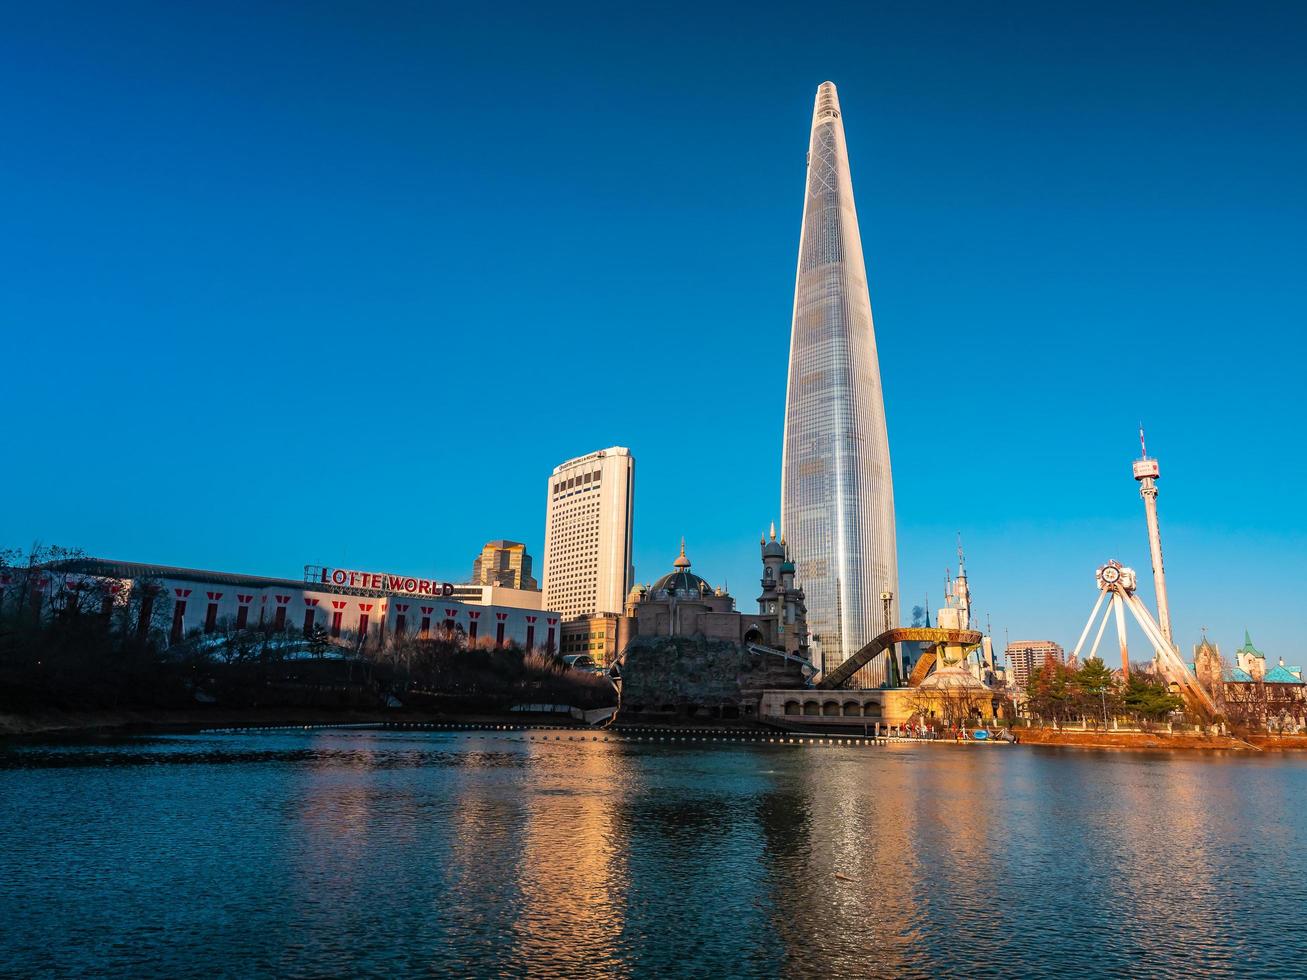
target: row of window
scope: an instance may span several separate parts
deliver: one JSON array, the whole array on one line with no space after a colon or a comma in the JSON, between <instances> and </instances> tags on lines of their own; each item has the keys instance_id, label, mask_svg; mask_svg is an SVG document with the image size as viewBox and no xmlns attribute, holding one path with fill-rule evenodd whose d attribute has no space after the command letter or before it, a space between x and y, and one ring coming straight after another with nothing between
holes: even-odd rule
<instances>
[{"instance_id":1,"label":"row of window","mask_svg":"<svg viewBox=\"0 0 1307 980\"><path fill-rule=\"evenodd\" d=\"M187 599L176 599L174 605L169 642L178 643L183 637ZM204 633L214 633L218 626L218 603L211 601L206 608ZM337 639L342 633L344 610L331 610L329 634ZM305 636L317 629L317 607L310 607L305 610L302 627ZM277 606L272 623L274 630L284 630L287 624L286 606ZM425 639L431 635L433 619L430 615L421 615L418 625L418 636ZM235 624L236 630L248 628L249 605L240 605L238 609ZM399 635L408 634L408 616L400 612L395 618L395 632ZM359 634L366 635L370 625L370 614L360 612L356 629ZM440 627L447 637L457 632L459 627L453 618L445 618ZM495 644L502 646L505 641L506 624L500 620L496 625ZM474 641L478 638L479 621L473 618L468 624L466 633L469 640ZM525 646L529 649L534 646L535 624L527 624ZM546 644L552 650L554 639L555 627L549 626ZM378 622L384 635L385 618ZM142 620L148 619L149 612L143 609Z\"/></svg>"},{"instance_id":2,"label":"row of window","mask_svg":"<svg viewBox=\"0 0 1307 980\"><path fill-rule=\"evenodd\" d=\"M599 483L601 479L601 470L597 470L556 482L552 490L556 494L575 487L592 483Z\"/></svg>"}]
</instances>

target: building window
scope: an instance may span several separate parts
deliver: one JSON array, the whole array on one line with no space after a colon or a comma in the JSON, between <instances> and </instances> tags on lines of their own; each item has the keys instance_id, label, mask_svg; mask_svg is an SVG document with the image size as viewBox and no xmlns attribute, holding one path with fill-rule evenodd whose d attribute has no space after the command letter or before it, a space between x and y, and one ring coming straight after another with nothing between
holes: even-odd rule
<instances>
[{"instance_id":1,"label":"building window","mask_svg":"<svg viewBox=\"0 0 1307 980\"><path fill-rule=\"evenodd\" d=\"M476 619L472 619L469 624L469 628L468 632L469 640L474 641L476 640L478 632L478 623Z\"/></svg>"},{"instance_id":2,"label":"building window","mask_svg":"<svg viewBox=\"0 0 1307 980\"><path fill-rule=\"evenodd\" d=\"M525 646L527 650L533 649L534 644L535 626L532 624L527 626Z\"/></svg>"},{"instance_id":3,"label":"building window","mask_svg":"<svg viewBox=\"0 0 1307 980\"><path fill-rule=\"evenodd\" d=\"M277 631L285 629L286 609L284 605L279 605L276 610L274 616L274 627ZM309 612L311 617L312 609Z\"/></svg>"},{"instance_id":4,"label":"building window","mask_svg":"<svg viewBox=\"0 0 1307 980\"><path fill-rule=\"evenodd\" d=\"M236 623L236 629L245 629L248 622L248 615L249 609L248 605L239 605Z\"/></svg>"},{"instance_id":5,"label":"building window","mask_svg":"<svg viewBox=\"0 0 1307 980\"><path fill-rule=\"evenodd\" d=\"M142 599L137 627L137 636L144 638L148 633L155 597L147 585L145 594Z\"/></svg>"},{"instance_id":6,"label":"building window","mask_svg":"<svg viewBox=\"0 0 1307 980\"><path fill-rule=\"evenodd\" d=\"M406 614L401 613L396 616L396 636L403 636L406 631Z\"/></svg>"},{"instance_id":7,"label":"building window","mask_svg":"<svg viewBox=\"0 0 1307 980\"><path fill-rule=\"evenodd\" d=\"M309 607L305 611L303 626L303 631L305 636L311 635L315 626L315 611L313 607ZM279 607L277 611L277 619L284 621L284 607Z\"/></svg>"},{"instance_id":8,"label":"building window","mask_svg":"<svg viewBox=\"0 0 1307 980\"><path fill-rule=\"evenodd\" d=\"M419 636L424 639L429 638L431 619L429 615L423 615L420 621Z\"/></svg>"},{"instance_id":9,"label":"building window","mask_svg":"<svg viewBox=\"0 0 1307 980\"><path fill-rule=\"evenodd\" d=\"M341 634L342 613L339 609L333 612L331 626L331 635L338 638Z\"/></svg>"},{"instance_id":10,"label":"building window","mask_svg":"<svg viewBox=\"0 0 1307 980\"><path fill-rule=\"evenodd\" d=\"M218 602L210 602L207 608L204 629L206 633L211 633L216 629L216 625L218 606Z\"/></svg>"},{"instance_id":11,"label":"building window","mask_svg":"<svg viewBox=\"0 0 1307 980\"><path fill-rule=\"evenodd\" d=\"M360 614L358 629L359 634L366 639L369 621L369 614L365 613Z\"/></svg>"},{"instance_id":12,"label":"building window","mask_svg":"<svg viewBox=\"0 0 1307 980\"><path fill-rule=\"evenodd\" d=\"M496 629L496 637L495 642L497 647L503 647L505 636L505 624L502 622L498 622Z\"/></svg>"},{"instance_id":13,"label":"building window","mask_svg":"<svg viewBox=\"0 0 1307 980\"><path fill-rule=\"evenodd\" d=\"M175 603L172 623L170 635L170 642L176 643L182 639L184 618L186 607L186 601L178 599Z\"/></svg>"}]
</instances>

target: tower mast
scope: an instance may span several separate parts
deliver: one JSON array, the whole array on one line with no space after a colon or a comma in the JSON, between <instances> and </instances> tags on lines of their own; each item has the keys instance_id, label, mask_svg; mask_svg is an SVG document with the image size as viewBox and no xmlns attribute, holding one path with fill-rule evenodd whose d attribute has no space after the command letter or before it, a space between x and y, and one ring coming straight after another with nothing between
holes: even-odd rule
<instances>
[{"instance_id":1,"label":"tower mast","mask_svg":"<svg viewBox=\"0 0 1307 980\"><path fill-rule=\"evenodd\" d=\"M1140 495L1144 502L1157 606L1157 619L1161 634L1168 644L1173 644L1165 580L1157 507L1158 492L1156 482L1159 477L1158 460L1147 456L1143 426L1140 422L1139 432L1142 457L1133 463L1133 476L1140 484Z\"/></svg>"}]
</instances>

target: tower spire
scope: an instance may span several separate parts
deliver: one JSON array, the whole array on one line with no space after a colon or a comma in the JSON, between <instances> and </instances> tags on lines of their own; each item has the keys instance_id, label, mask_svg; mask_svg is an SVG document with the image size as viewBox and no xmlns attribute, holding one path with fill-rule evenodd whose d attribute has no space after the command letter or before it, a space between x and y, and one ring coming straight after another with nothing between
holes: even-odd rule
<instances>
[{"instance_id":1,"label":"tower spire","mask_svg":"<svg viewBox=\"0 0 1307 980\"><path fill-rule=\"evenodd\" d=\"M673 563L674 568L679 569L688 569L692 564L686 556L685 538L682 535L679 556Z\"/></svg>"}]
</instances>

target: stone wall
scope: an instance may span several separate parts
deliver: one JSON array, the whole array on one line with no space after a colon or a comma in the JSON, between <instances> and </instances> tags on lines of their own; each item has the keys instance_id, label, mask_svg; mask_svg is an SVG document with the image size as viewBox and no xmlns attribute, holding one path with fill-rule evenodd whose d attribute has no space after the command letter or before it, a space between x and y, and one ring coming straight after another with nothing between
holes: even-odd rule
<instances>
[{"instance_id":1,"label":"stone wall","mask_svg":"<svg viewBox=\"0 0 1307 980\"><path fill-rule=\"evenodd\" d=\"M688 713L698 708L732 707L744 715L754 715L758 696L763 689L802 688L804 679L798 665L775 656L754 654L739 644L723 640L641 636L634 639L625 652L621 665L623 681L622 700L624 711L647 713Z\"/></svg>"}]
</instances>

